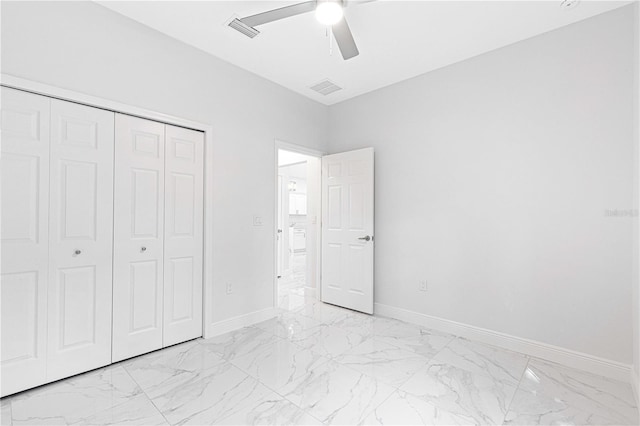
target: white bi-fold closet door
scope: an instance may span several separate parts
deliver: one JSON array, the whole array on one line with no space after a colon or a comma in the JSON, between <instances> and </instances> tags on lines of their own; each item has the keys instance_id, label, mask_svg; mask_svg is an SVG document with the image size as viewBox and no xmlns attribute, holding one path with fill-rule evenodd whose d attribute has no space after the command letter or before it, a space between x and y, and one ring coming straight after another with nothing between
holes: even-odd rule
<instances>
[{"instance_id":1,"label":"white bi-fold closet door","mask_svg":"<svg viewBox=\"0 0 640 426\"><path fill-rule=\"evenodd\" d=\"M51 104L51 119L49 173L49 265L47 381L55 380L110 363L111 333L112 264L113 194L113 145L114 113L104 110L52 99Z\"/></svg>"},{"instance_id":2,"label":"white bi-fold closet door","mask_svg":"<svg viewBox=\"0 0 640 426\"><path fill-rule=\"evenodd\" d=\"M202 324L203 133L135 118L96 108L2 87L1 123L2 139L1 174L1 259L0 296L1 302L0 395L4 396L102 366L121 359L201 336Z\"/></svg>"},{"instance_id":3,"label":"white bi-fold closet door","mask_svg":"<svg viewBox=\"0 0 640 426\"><path fill-rule=\"evenodd\" d=\"M48 236L50 99L2 88L2 112L1 201L2 205L1 230L1 320L1 338L2 396L41 384L46 380L47 344Z\"/></svg>"},{"instance_id":4,"label":"white bi-fold closet door","mask_svg":"<svg viewBox=\"0 0 640 426\"><path fill-rule=\"evenodd\" d=\"M112 218L113 186L113 113L19 91L2 88L2 251L0 287L2 302L1 394L5 395L108 364L111 360Z\"/></svg>"},{"instance_id":5,"label":"white bi-fold closet door","mask_svg":"<svg viewBox=\"0 0 640 426\"><path fill-rule=\"evenodd\" d=\"M118 171L115 181L114 292L113 299L114 322L113 339L113 362L198 337L202 335L203 153L203 133L126 115L116 114L116 167Z\"/></svg>"},{"instance_id":6,"label":"white bi-fold closet door","mask_svg":"<svg viewBox=\"0 0 640 426\"><path fill-rule=\"evenodd\" d=\"M203 133L188 129L167 125L165 136L165 211L164 248L164 311L163 346L168 346L190 339L202 336L203 287L204 183L203 163L204 153L204 142Z\"/></svg>"}]
</instances>

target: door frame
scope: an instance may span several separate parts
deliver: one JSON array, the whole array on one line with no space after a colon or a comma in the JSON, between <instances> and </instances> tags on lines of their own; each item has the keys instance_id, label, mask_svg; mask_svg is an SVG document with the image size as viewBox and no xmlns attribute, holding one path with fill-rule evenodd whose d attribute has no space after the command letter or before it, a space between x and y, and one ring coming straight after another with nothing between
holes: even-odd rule
<instances>
[{"instance_id":1,"label":"door frame","mask_svg":"<svg viewBox=\"0 0 640 426\"><path fill-rule=\"evenodd\" d=\"M213 162L214 158L213 147L213 125L142 108L136 106L78 92L6 74L0 73L0 86L11 88L49 97L72 102L110 111L122 113L133 116L204 132L204 203L203 268L203 295L202 299L203 337L207 338L213 336L213 277L213 238L214 208L213 197L206 197L207 193L213 189Z\"/></svg>"},{"instance_id":2,"label":"door frame","mask_svg":"<svg viewBox=\"0 0 640 426\"><path fill-rule=\"evenodd\" d=\"M277 276L278 256L277 238L278 222L278 176L279 172L278 155L278 150L284 150L317 158L320 162L322 157L328 153L276 139L274 141L274 172L274 212L273 231L274 263L273 286L273 307L278 308L278 280ZM321 242L321 212L316 223L317 230L316 253L316 289L316 296L320 301L321 283L321 251L322 247ZM322 203L321 186L317 199ZM319 177L321 183L321 166L319 169Z\"/></svg>"},{"instance_id":3,"label":"door frame","mask_svg":"<svg viewBox=\"0 0 640 426\"><path fill-rule=\"evenodd\" d=\"M278 197L276 200L276 222L277 228L276 243L276 277L280 278L284 272L283 259L282 251L284 250L284 223L280 223L283 216L284 209L283 202L283 195L284 187L283 176L278 173L277 178L277 191Z\"/></svg>"}]
</instances>

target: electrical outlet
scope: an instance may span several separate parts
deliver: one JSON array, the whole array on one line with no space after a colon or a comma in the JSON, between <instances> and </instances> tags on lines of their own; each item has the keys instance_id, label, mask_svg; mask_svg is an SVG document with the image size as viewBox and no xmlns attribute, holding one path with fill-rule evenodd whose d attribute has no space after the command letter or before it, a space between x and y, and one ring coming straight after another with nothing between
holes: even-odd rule
<instances>
[{"instance_id":1,"label":"electrical outlet","mask_svg":"<svg viewBox=\"0 0 640 426\"><path fill-rule=\"evenodd\" d=\"M419 283L419 290L425 292L427 291L427 280L421 280Z\"/></svg>"},{"instance_id":2,"label":"electrical outlet","mask_svg":"<svg viewBox=\"0 0 640 426\"><path fill-rule=\"evenodd\" d=\"M226 285L226 293L228 294L232 294L233 290L232 284L231 282L227 282Z\"/></svg>"}]
</instances>

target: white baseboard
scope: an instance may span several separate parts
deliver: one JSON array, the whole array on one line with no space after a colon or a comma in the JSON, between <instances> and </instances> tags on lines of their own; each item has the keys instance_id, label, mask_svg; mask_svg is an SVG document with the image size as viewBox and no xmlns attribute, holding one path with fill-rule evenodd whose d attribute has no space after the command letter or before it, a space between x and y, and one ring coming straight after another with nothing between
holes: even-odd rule
<instances>
[{"instance_id":1,"label":"white baseboard","mask_svg":"<svg viewBox=\"0 0 640 426\"><path fill-rule=\"evenodd\" d=\"M631 366L620 362L605 359L560 347L503 333L445 319L431 316L387 305L375 303L375 314L393 318L420 325L432 329L507 349L589 372L622 381L628 382L631 374Z\"/></svg>"},{"instance_id":2,"label":"white baseboard","mask_svg":"<svg viewBox=\"0 0 640 426\"><path fill-rule=\"evenodd\" d=\"M278 310L272 307L261 310L214 323L208 324L204 334L204 338L209 338L255 324L269 319L274 317L278 314Z\"/></svg>"},{"instance_id":3,"label":"white baseboard","mask_svg":"<svg viewBox=\"0 0 640 426\"><path fill-rule=\"evenodd\" d=\"M640 372L635 369L633 365L631 368L631 382L637 404L637 407L640 407Z\"/></svg>"}]
</instances>

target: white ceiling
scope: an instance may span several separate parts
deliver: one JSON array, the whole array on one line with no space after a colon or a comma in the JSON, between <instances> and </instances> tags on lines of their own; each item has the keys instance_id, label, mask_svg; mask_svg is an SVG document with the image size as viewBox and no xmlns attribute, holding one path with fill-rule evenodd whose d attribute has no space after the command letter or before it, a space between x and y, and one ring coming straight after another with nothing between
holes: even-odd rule
<instances>
[{"instance_id":1,"label":"white ceiling","mask_svg":"<svg viewBox=\"0 0 640 426\"><path fill-rule=\"evenodd\" d=\"M344 11L360 51L360 55L344 62L334 42L333 56L329 54L329 40L324 27L316 21L313 12L259 26L260 34L252 40L227 26L232 17L243 17L295 3L297 1L235 1L98 1L102 5L166 34L326 105L330 105L353 97L545 32L567 25L630 3L630 1L581 1L575 8L563 9L559 0L539 1L416 1L382 0L361 3L351 0ZM326 96L315 93L309 86L328 78L344 89Z\"/></svg>"}]
</instances>

